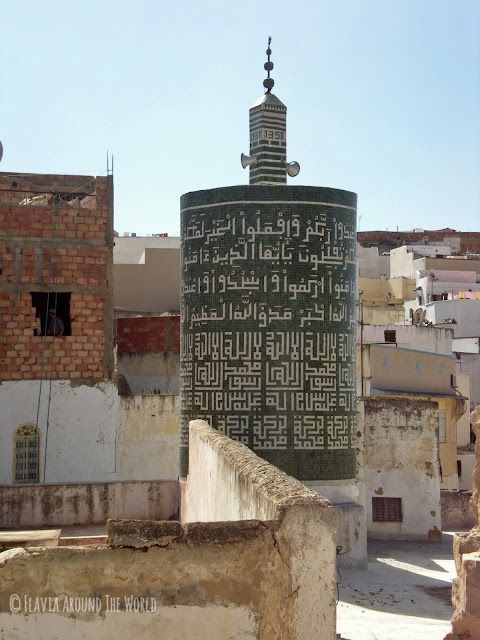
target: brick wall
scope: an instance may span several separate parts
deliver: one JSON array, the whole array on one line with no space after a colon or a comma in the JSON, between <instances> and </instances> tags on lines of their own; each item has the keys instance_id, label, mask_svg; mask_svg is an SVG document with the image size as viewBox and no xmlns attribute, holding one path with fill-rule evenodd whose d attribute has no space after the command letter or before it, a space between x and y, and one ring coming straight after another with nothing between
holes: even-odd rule
<instances>
[{"instance_id":1,"label":"brick wall","mask_svg":"<svg viewBox=\"0 0 480 640\"><path fill-rule=\"evenodd\" d=\"M12 380L44 378L57 379L98 379L111 377L113 358L112 254L113 240L113 185L109 177L72 176L0 173L0 380ZM70 293L71 335L51 337L39 335L39 323L30 293L50 293L50 301L55 300L55 293Z\"/></svg>"},{"instance_id":2,"label":"brick wall","mask_svg":"<svg viewBox=\"0 0 480 640\"><path fill-rule=\"evenodd\" d=\"M116 320L118 354L146 353L151 352L179 352L180 342L179 334L180 316L166 316L164 317L146 317L120 318Z\"/></svg>"}]
</instances>

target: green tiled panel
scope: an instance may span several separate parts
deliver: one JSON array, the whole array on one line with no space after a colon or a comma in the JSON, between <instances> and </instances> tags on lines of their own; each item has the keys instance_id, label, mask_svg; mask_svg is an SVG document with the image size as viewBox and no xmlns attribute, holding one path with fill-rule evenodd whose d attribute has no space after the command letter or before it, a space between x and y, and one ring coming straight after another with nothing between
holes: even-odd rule
<instances>
[{"instance_id":1,"label":"green tiled panel","mask_svg":"<svg viewBox=\"0 0 480 640\"><path fill-rule=\"evenodd\" d=\"M355 474L355 457L351 439L354 426L355 279L356 194L345 191L315 187L250 185L193 192L182 196L182 303L181 348L182 414L181 471L185 476L188 469L188 421L201 417L232 438L242 441L263 457L292 475L304 480L333 480L354 478Z\"/></svg>"}]
</instances>

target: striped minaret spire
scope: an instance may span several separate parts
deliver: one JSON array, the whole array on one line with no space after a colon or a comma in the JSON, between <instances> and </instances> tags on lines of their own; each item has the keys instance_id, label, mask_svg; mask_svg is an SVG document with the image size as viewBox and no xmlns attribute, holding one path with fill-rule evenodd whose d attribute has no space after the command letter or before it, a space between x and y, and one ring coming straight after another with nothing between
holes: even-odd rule
<instances>
[{"instance_id":1,"label":"striped minaret spire","mask_svg":"<svg viewBox=\"0 0 480 640\"><path fill-rule=\"evenodd\" d=\"M286 184L287 173L286 168L286 118L287 108L271 91L274 85L274 80L270 77L270 73L273 69L273 63L270 58L272 52L270 46L272 37L268 37L267 62L263 65L268 74L263 83L266 90L264 95L252 106L249 112L250 120L250 154L256 161L250 165L250 184Z\"/></svg>"}]
</instances>

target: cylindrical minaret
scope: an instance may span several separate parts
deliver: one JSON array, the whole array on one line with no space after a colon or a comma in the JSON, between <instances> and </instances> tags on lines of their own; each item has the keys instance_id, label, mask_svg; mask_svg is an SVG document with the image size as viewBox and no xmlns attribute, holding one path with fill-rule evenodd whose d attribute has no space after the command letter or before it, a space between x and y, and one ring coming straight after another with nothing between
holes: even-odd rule
<instances>
[{"instance_id":1,"label":"cylindrical minaret","mask_svg":"<svg viewBox=\"0 0 480 640\"><path fill-rule=\"evenodd\" d=\"M250 156L242 156L242 166L250 166L250 185L230 187L187 193L181 197L182 272L181 344L182 416L181 476L188 472L188 421L202 417L215 428L244 443L287 473L306 481L345 481L355 478L354 412L356 194L335 189L286 185L286 176L298 174L299 163L286 164L286 107L271 91L274 83L269 74L273 67L269 38L264 86L267 91L250 110Z\"/></svg>"},{"instance_id":2,"label":"cylindrical minaret","mask_svg":"<svg viewBox=\"0 0 480 640\"><path fill-rule=\"evenodd\" d=\"M246 444L258 454L300 480L325 481L355 478L355 456L352 436L354 424L355 268L356 194L335 189L280 185L252 185L221 188L187 193L181 197L182 271L181 343L182 417L181 475L186 475L188 468L188 421L201 418L227 435Z\"/></svg>"},{"instance_id":3,"label":"cylindrical minaret","mask_svg":"<svg viewBox=\"0 0 480 640\"><path fill-rule=\"evenodd\" d=\"M201 418L229 437L241 441L265 459L314 488L333 502L338 512L337 544L348 552L345 563L366 563L365 499L362 479L357 477L355 454L356 194L336 189L286 185L286 176L296 176L300 168L297 162L286 163L286 106L271 93L272 84L269 40L265 94L250 110L250 156L241 155L242 167L250 166L250 185L229 187L186 193L181 198L182 289L181 302L181 477L188 475L188 421Z\"/></svg>"}]
</instances>

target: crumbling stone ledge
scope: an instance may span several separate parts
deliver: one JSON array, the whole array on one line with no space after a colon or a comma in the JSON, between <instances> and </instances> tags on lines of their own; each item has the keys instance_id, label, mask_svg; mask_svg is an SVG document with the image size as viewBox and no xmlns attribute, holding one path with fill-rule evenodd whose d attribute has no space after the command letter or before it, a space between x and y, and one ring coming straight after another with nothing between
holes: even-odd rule
<instances>
[{"instance_id":1,"label":"crumbling stone ledge","mask_svg":"<svg viewBox=\"0 0 480 640\"><path fill-rule=\"evenodd\" d=\"M333 512L333 507L329 501L304 485L298 480L288 475L268 462L260 458L244 444L233 440L213 429L204 420L195 420L190 422L190 432L193 433L212 449L219 453L224 462L233 469L237 476L241 477L243 481L250 485L255 492L274 505L274 511L273 518L280 520L288 507L304 505L320 506Z\"/></svg>"},{"instance_id":2,"label":"crumbling stone ledge","mask_svg":"<svg viewBox=\"0 0 480 640\"><path fill-rule=\"evenodd\" d=\"M158 521L109 519L107 523L107 543L111 548L122 547L141 549L157 546L166 547L172 544L225 544L239 542L255 538L261 535L268 529L275 527L275 523L267 523L256 520L251 520L228 522L205 522L181 524L175 521Z\"/></svg>"}]
</instances>

